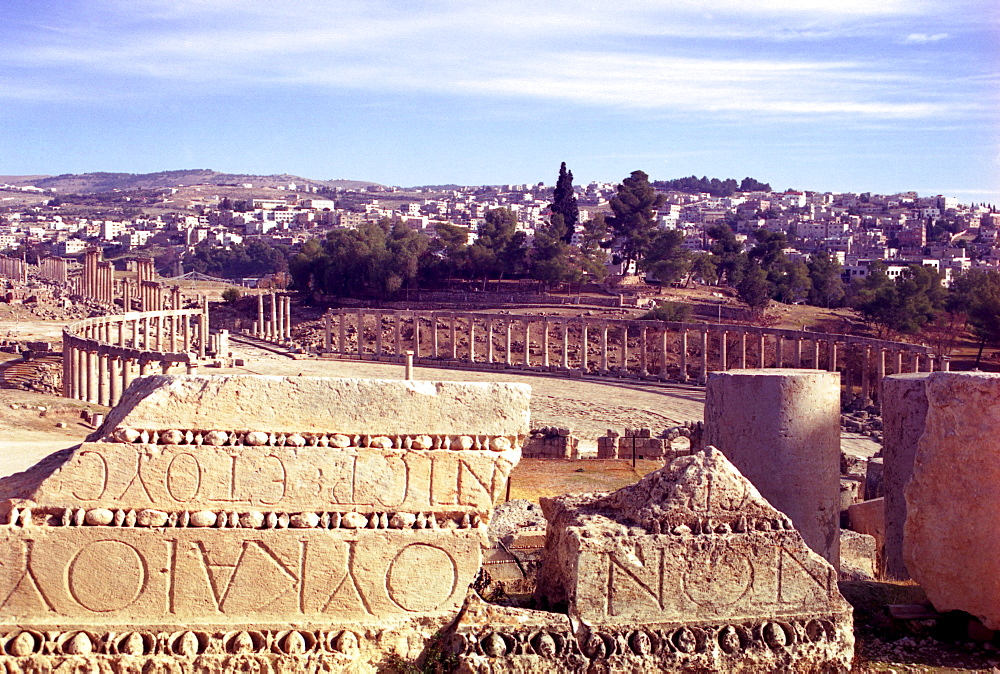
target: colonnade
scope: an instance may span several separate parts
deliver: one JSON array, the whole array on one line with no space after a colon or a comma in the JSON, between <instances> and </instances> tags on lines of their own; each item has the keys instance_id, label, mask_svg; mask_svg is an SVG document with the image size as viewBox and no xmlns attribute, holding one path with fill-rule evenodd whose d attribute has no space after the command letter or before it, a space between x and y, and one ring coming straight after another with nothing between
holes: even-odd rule
<instances>
[{"instance_id":1,"label":"colonnade","mask_svg":"<svg viewBox=\"0 0 1000 674\"><path fill-rule=\"evenodd\" d=\"M59 283L69 283L69 260L59 257L48 257L39 261L37 272L40 278Z\"/></svg>"},{"instance_id":2,"label":"colonnade","mask_svg":"<svg viewBox=\"0 0 1000 674\"><path fill-rule=\"evenodd\" d=\"M257 319L253 325L251 334L258 338L281 343L285 343L291 340L291 299L290 295L273 292L257 293ZM268 303L264 301L265 295L269 298Z\"/></svg>"},{"instance_id":3,"label":"colonnade","mask_svg":"<svg viewBox=\"0 0 1000 674\"><path fill-rule=\"evenodd\" d=\"M203 300L201 308L126 313L85 319L63 329L63 396L109 406L115 405L135 376L156 373L166 373L183 366L185 372L190 373L198 366L198 359L205 359L209 336L208 302Z\"/></svg>"},{"instance_id":4,"label":"colonnade","mask_svg":"<svg viewBox=\"0 0 1000 674\"><path fill-rule=\"evenodd\" d=\"M329 311L324 318L324 352L341 356L380 360L401 359L404 351L412 351L416 362L492 367L512 367L557 372L680 381L706 381L708 372L742 368L809 368L841 372L843 384L850 392L858 388L865 399L870 399L884 374L948 369L948 358L937 359L929 347L844 335L732 325L529 315L506 316L461 312L385 311L362 309Z\"/></svg>"},{"instance_id":5,"label":"colonnade","mask_svg":"<svg viewBox=\"0 0 1000 674\"><path fill-rule=\"evenodd\" d=\"M27 282L27 265L25 259L18 257L14 257L0 256L0 277L22 282Z\"/></svg>"}]
</instances>

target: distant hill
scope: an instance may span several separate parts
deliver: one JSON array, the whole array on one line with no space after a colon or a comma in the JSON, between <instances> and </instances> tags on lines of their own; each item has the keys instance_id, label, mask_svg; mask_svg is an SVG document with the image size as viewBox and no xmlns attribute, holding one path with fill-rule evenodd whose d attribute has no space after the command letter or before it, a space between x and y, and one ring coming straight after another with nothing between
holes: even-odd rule
<instances>
[{"instance_id":1,"label":"distant hill","mask_svg":"<svg viewBox=\"0 0 1000 674\"><path fill-rule=\"evenodd\" d=\"M247 182L255 187L272 187L287 186L293 183L300 188L304 185L333 188L361 188L379 184L371 182L348 180L315 180L287 174L262 176L258 175L222 173L207 169L179 170L142 174L100 172L80 174L66 174L55 176L0 176L0 182L18 186L32 185L39 188L52 189L61 194L85 194L107 192L174 188L201 184L214 185L241 185Z\"/></svg>"}]
</instances>

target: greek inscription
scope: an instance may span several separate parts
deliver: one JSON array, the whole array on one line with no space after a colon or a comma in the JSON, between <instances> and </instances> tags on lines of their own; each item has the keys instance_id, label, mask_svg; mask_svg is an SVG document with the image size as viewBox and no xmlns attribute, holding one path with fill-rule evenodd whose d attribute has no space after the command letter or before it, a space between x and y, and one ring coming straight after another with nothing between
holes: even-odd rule
<instances>
[{"instance_id":1,"label":"greek inscription","mask_svg":"<svg viewBox=\"0 0 1000 674\"><path fill-rule=\"evenodd\" d=\"M165 487L167 492L172 499L181 503L190 501L197 497L201 488L203 470L198 460L192 453L179 453L172 458L167 467L165 475Z\"/></svg>"},{"instance_id":2,"label":"greek inscription","mask_svg":"<svg viewBox=\"0 0 1000 674\"><path fill-rule=\"evenodd\" d=\"M96 457L98 464L99 462L100 480L94 484L100 483L100 488L95 487L96 493L92 496L88 496L82 495L76 491L72 492L73 497L82 501L94 501L102 498L108 489L109 471L107 460L101 453L91 450L85 450L79 453L79 460L82 464L85 457L91 456ZM84 469L85 474L92 474L93 470Z\"/></svg>"},{"instance_id":3,"label":"greek inscription","mask_svg":"<svg viewBox=\"0 0 1000 674\"><path fill-rule=\"evenodd\" d=\"M606 553L608 564L608 575L606 597L606 614L612 616L636 610L636 603L651 603L657 610L662 611L664 607L663 589L664 585L664 553L662 549L656 549L653 559L647 560L643 558L642 548L637 548L635 555L629 555L630 559L621 560L615 553Z\"/></svg>"},{"instance_id":4,"label":"greek inscription","mask_svg":"<svg viewBox=\"0 0 1000 674\"><path fill-rule=\"evenodd\" d=\"M56 609L42 588L34 572L33 565L34 541L30 539L21 540L21 554L16 566L9 562L5 563L0 559L0 566L6 566L10 568L19 568L21 571L9 592L0 600L0 609L10 606L12 613L25 613L40 611L55 613Z\"/></svg>"},{"instance_id":5,"label":"greek inscription","mask_svg":"<svg viewBox=\"0 0 1000 674\"><path fill-rule=\"evenodd\" d=\"M406 546L398 553L389 566L386 575L386 590L389 597L396 605L407 611L418 612L434 610L448 600L455 590L458 578L458 568L454 559L445 549L422 543L415 543ZM435 573L427 574L428 569L433 569Z\"/></svg>"},{"instance_id":6,"label":"greek inscription","mask_svg":"<svg viewBox=\"0 0 1000 674\"><path fill-rule=\"evenodd\" d=\"M67 588L70 594L79 605L93 612L109 612L121 610L133 604L145 589L148 576L146 560L136 547L122 541L112 540L98 540L83 546L70 561L67 576ZM110 570L114 582L108 582Z\"/></svg>"}]
</instances>

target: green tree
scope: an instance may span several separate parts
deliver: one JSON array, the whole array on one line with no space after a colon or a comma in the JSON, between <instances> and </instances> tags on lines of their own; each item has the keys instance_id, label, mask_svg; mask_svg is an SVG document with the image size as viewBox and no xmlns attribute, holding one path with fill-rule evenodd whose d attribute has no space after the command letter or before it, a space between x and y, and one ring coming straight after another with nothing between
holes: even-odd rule
<instances>
[{"instance_id":1,"label":"green tree","mask_svg":"<svg viewBox=\"0 0 1000 674\"><path fill-rule=\"evenodd\" d=\"M953 281L946 303L948 310L955 313L965 313L969 328L980 342L974 367L978 367L986 344L1000 344L1000 272L993 270L967 270Z\"/></svg>"},{"instance_id":2,"label":"green tree","mask_svg":"<svg viewBox=\"0 0 1000 674\"><path fill-rule=\"evenodd\" d=\"M657 192L649 182L648 176L645 172L636 170L617 187L617 195L610 200L609 204L614 215L607 221L615 237L615 243L627 270L631 262L636 261L644 257L656 233L655 211L665 202L665 196Z\"/></svg>"},{"instance_id":3,"label":"green tree","mask_svg":"<svg viewBox=\"0 0 1000 674\"><path fill-rule=\"evenodd\" d=\"M700 279L702 283L709 285L717 284L718 278L718 271L715 257L709 253L702 251L697 251L691 257L691 266L686 280L685 285L689 286L694 279Z\"/></svg>"},{"instance_id":4,"label":"green tree","mask_svg":"<svg viewBox=\"0 0 1000 674\"><path fill-rule=\"evenodd\" d=\"M719 223L706 229L706 234L712 240L710 251L714 257L719 279L724 283L735 288L741 282L748 266L749 260L743 249L743 243L737 239L734 231L724 223Z\"/></svg>"},{"instance_id":5,"label":"green tree","mask_svg":"<svg viewBox=\"0 0 1000 674\"><path fill-rule=\"evenodd\" d=\"M647 277L658 281L662 284L669 284L679 281L687 276L691 268L692 262L690 252L683 248L684 238L683 233L677 230L659 230L651 241L648 251L640 264L640 269L646 271Z\"/></svg>"},{"instance_id":6,"label":"green tree","mask_svg":"<svg viewBox=\"0 0 1000 674\"><path fill-rule=\"evenodd\" d=\"M777 265L775 269L768 273L768 278L775 286L775 299L786 304L798 302L808 297L812 285L807 264L801 261L793 261L785 260Z\"/></svg>"},{"instance_id":7,"label":"green tree","mask_svg":"<svg viewBox=\"0 0 1000 674\"><path fill-rule=\"evenodd\" d=\"M931 268L920 265L912 265L895 279L889 279L886 272L887 267L882 262L873 262L869 267L868 274L853 298L854 308L860 312L865 322L873 326L880 337L886 337L892 333L915 334L926 324L934 319L944 306L945 295L940 283L940 274Z\"/></svg>"},{"instance_id":8,"label":"green tree","mask_svg":"<svg viewBox=\"0 0 1000 674\"><path fill-rule=\"evenodd\" d=\"M483 224L479 226L477 240L467 248L471 270L474 275L482 277L484 290L489 279L494 276L500 281L505 274L509 275L518 272L526 255L525 243L526 235L523 231L517 230L517 218L514 212L506 208L488 210Z\"/></svg>"},{"instance_id":9,"label":"green tree","mask_svg":"<svg viewBox=\"0 0 1000 674\"><path fill-rule=\"evenodd\" d=\"M736 287L739 299L749 308L754 316L761 316L768 305L774 293L774 288L767 278L767 274L757 263L752 263L747 266L740 282Z\"/></svg>"},{"instance_id":10,"label":"green tree","mask_svg":"<svg viewBox=\"0 0 1000 674\"><path fill-rule=\"evenodd\" d=\"M840 263L826 251L819 251L810 255L807 265L811 285L808 298L809 304L816 306L823 306L828 308L840 306L845 294L845 288L842 276L842 269Z\"/></svg>"},{"instance_id":11,"label":"green tree","mask_svg":"<svg viewBox=\"0 0 1000 674\"><path fill-rule=\"evenodd\" d=\"M657 303L655 307L645 314L640 317L640 320L671 321L672 322L686 322L690 320L692 313L692 305L678 302L662 301Z\"/></svg>"},{"instance_id":12,"label":"green tree","mask_svg":"<svg viewBox=\"0 0 1000 674\"><path fill-rule=\"evenodd\" d=\"M567 170L566 163L562 162L553 194L553 200L549 207L553 215L562 215L563 232L557 234L566 243L570 242L579 219L579 211L578 204L573 187L573 173Z\"/></svg>"}]
</instances>

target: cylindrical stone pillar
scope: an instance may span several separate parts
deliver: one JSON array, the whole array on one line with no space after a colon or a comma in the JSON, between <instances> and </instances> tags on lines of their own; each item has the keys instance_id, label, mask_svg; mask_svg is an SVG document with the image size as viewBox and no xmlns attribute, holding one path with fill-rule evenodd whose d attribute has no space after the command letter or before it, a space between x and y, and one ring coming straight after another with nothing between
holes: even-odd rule
<instances>
[{"instance_id":1,"label":"cylindrical stone pillar","mask_svg":"<svg viewBox=\"0 0 1000 674\"><path fill-rule=\"evenodd\" d=\"M475 345L475 318L473 314L468 314L466 315L468 326L468 339L469 343L468 354L468 362L473 365L476 362L475 357L476 346Z\"/></svg>"},{"instance_id":2,"label":"cylindrical stone pillar","mask_svg":"<svg viewBox=\"0 0 1000 674\"><path fill-rule=\"evenodd\" d=\"M341 310L338 314L338 352L342 355L346 355L347 347L346 325L347 321L346 314Z\"/></svg>"},{"instance_id":3,"label":"cylindrical stone pillar","mask_svg":"<svg viewBox=\"0 0 1000 674\"><path fill-rule=\"evenodd\" d=\"M568 320L564 320L562 323L562 340L561 363L561 367L565 370L569 370L569 329L570 325Z\"/></svg>"},{"instance_id":4,"label":"cylindrical stone pillar","mask_svg":"<svg viewBox=\"0 0 1000 674\"><path fill-rule=\"evenodd\" d=\"M739 340L739 358L738 367L741 369L747 369L747 363L746 338L746 332L741 332Z\"/></svg>"},{"instance_id":5,"label":"cylindrical stone pillar","mask_svg":"<svg viewBox=\"0 0 1000 674\"><path fill-rule=\"evenodd\" d=\"M542 322L542 367L547 369L550 365L549 346L549 322L547 318L544 318Z\"/></svg>"},{"instance_id":6,"label":"cylindrical stone pillar","mask_svg":"<svg viewBox=\"0 0 1000 674\"><path fill-rule=\"evenodd\" d=\"M772 505L789 516L807 545L839 569L840 459L840 394L838 374L797 369L757 370L745 369L710 374L706 389L704 443L722 451Z\"/></svg>"},{"instance_id":7,"label":"cylindrical stone pillar","mask_svg":"<svg viewBox=\"0 0 1000 674\"><path fill-rule=\"evenodd\" d=\"M494 322L492 318L486 318L486 325L487 351L486 360L487 364L492 364L494 361L494 351L493 332Z\"/></svg>"},{"instance_id":8,"label":"cylindrical stone pillar","mask_svg":"<svg viewBox=\"0 0 1000 674\"><path fill-rule=\"evenodd\" d=\"M438 320L438 316L436 313L432 313L430 319L430 324L432 340L432 358L439 359L439 341Z\"/></svg>"},{"instance_id":9,"label":"cylindrical stone pillar","mask_svg":"<svg viewBox=\"0 0 1000 674\"><path fill-rule=\"evenodd\" d=\"M580 346L581 350L580 363L581 372L586 375L589 371L588 348L588 324L586 320L582 320L580 329L581 333Z\"/></svg>"},{"instance_id":10,"label":"cylindrical stone pillar","mask_svg":"<svg viewBox=\"0 0 1000 674\"><path fill-rule=\"evenodd\" d=\"M720 344L720 370L725 372L728 368L728 360L727 337L727 331L723 330L720 333L719 346Z\"/></svg>"},{"instance_id":11,"label":"cylindrical stone pillar","mask_svg":"<svg viewBox=\"0 0 1000 674\"><path fill-rule=\"evenodd\" d=\"M679 378L681 382L688 382L688 366L687 362L688 348L688 335L687 330L683 329L680 332L680 371Z\"/></svg>"},{"instance_id":12,"label":"cylindrical stone pillar","mask_svg":"<svg viewBox=\"0 0 1000 674\"><path fill-rule=\"evenodd\" d=\"M381 359L383 350L382 327L383 314L380 312L376 312L374 317L375 319L375 333L376 341L375 348L376 360Z\"/></svg>"},{"instance_id":13,"label":"cylindrical stone pillar","mask_svg":"<svg viewBox=\"0 0 1000 674\"><path fill-rule=\"evenodd\" d=\"M660 378L664 381L668 376L668 332L666 328L660 329L660 366L659 370Z\"/></svg>"},{"instance_id":14,"label":"cylindrical stone pillar","mask_svg":"<svg viewBox=\"0 0 1000 674\"><path fill-rule=\"evenodd\" d=\"M264 310L263 293L258 291L257 296L257 311L258 317L256 325L255 337L262 338L265 336Z\"/></svg>"},{"instance_id":15,"label":"cylindrical stone pillar","mask_svg":"<svg viewBox=\"0 0 1000 674\"><path fill-rule=\"evenodd\" d=\"M621 360L619 366L619 370L622 375L628 375L628 343L629 327L627 323L623 323L621 327Z\"/></svg>"},{"instance_id":16,"label":"cylindrical stone pillar","mask_svg":"<svg viewBox=\"0 0 1000 674\"><path fill-rule=\"evenodd\" d=\"M758 368L763 370L766 366L765 355L766 350L765 337L765 333L761 332L757 334L758 348Z\"/></svg>"},{"instance_id":17,"label":"cylindrical stone pillar","mask_svg":"<svg viewBox=\"0 0 1000 674\"><path fill-rule=\"evenodd\" d=\"M119 401L121 394L120 386L121 382L119 368L120 360L116 357L110 357L108 363L109 401L108 406L115 406Z\"/></svg>"},{"instance_id":18,"label":"cylindrical stone pillar","mask_svg":"<svg viewBox=\"0 0 1000 674\"><path fill-rule=\"evenodd\" d=\"M929 373L892 374L883 379L881 406L883 425L883 482L885 517L885 535L880 570L887 579L905 580L910 578L903 559L903 540L907 509L904 490L912 475L918 442L924 431L928 403L925 389Z\"/></svg>"},{"instance_id":19,"label":"cylindrical stone pillar","mask_svg":"<svg viewBox=\"0 0 1000 674\"><path fill-rule=\"evenodd\" d=\"M451 360L457 360L458 356L457 331L457 319L455 311L450 313L450 336Z\"/></svg>"},{"instance_id":20,"label":"cylindrical stone pillar","mask_svg":"<svg viewBox=\"0 0 1000 674\"><path fill-rule=\"evenodd\" d=\"M600 368L602 373L608 373L608 327L607 323L603 323L601 329L601 355Z\"/></svg>"},{"instance_id":21,"label":"cylindrical stone pillar","mask_svg":"<svg viewBox=\"0 0 1000 674\"><path fill-rule=\"evenodd\" d=\"M400 311L395 311L393 315L393 327L394 355L398 357L402 354L403 348L402 350L401 328L402 316Z\"/></svg>"},{"instance_id":22,"label":"cylindrical stone pillar","mask_svg":"<svg viewBox=\"0 0 1000 674\"><path fill-rule=\"evenodd\" d=\"M647 346L647 327L642 325L640 335L640 376L644 377L648 376L648 367L647 363L648 359Z\"/></svg>"},{"instance_id":23,"label":"cylindrical stone pillar","mask_svg":"<svg viewBox=\"0 0 1000 674\"><path fill-rule=\"evenodd\" d=\"M783 346L784 342L783 338L780 334L775 336L775 368L784 368L783 355Z\"/></svg>"},{"instance_id":24,"label":"cylindrical stone pillar","mask_svg":"<svg viewBox=\"0 0 1000 674\"><path fill-rule=\"evenodd\" d=\"M507 319L505 322L505 365L509 367L512 365L512 355L511 351L513 323L511 319Z\"/></svg>"},{"instance_id":25,"label":"cylindrical stone pillar","mask_svg":"<svg viewBox=\"0 0 1000 674\"><path fill-rule=\"evenodd\" d=\"M530 335L531 321L526 318L523 323L524 325L524 365L530 368L531 364L531 339Z\"/></svg>"},{"instance_id":26,"label":"cylindrical stone pillar","mask_svg":"<svg viewBox=\"0 0 1000 674\"><path fill-rule=\"evenodd\" d=\"M700 346L701 350L700 363L700 374L699 381L704 384L707 380L708 370L708 334L707 330L702 330L700 333Z\"/></svg>"}]
</instances>

